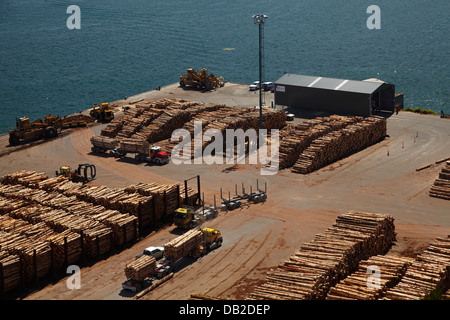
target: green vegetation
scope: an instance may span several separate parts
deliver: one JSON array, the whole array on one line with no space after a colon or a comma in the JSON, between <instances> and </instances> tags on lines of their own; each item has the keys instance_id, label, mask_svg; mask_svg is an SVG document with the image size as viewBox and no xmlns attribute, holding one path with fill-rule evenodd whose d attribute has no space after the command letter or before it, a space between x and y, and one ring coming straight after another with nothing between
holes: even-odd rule
<instances>
[{"instance_id":1,"label":"green vegetation","mask_svg":"<svg viewBox=\"0 0 450 320\"><path fill-rule=\"evenodd\" d=\"M433 114L437 115L437 112L434 111L430 109L427 109L413 108L408 107L404 109L404 111L408 111L417 113L428 114Z\"/></svg>"}]
</instances>

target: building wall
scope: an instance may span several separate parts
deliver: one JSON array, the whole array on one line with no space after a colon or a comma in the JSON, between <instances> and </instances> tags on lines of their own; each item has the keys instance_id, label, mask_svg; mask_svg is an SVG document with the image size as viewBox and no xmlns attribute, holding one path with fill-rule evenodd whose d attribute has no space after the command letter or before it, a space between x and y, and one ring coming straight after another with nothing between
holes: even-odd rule
<instances>
[{"instance_id":1,"label":"building wall","mask_svg":"<svg viewBox=\"0 0 450 320\"><path fill-rule=\"evenodd\" d=\"M354 93L341 91L304 87L281 85L276 84L277 86L275 93L275 104L278 105L288 106L295 110L297 108L308 110L322 111L326 111L333 114L347 115L370 116L371 114L371 94ZM284 92L279 90L284 88Z\"/></svg>"}]
</instances>

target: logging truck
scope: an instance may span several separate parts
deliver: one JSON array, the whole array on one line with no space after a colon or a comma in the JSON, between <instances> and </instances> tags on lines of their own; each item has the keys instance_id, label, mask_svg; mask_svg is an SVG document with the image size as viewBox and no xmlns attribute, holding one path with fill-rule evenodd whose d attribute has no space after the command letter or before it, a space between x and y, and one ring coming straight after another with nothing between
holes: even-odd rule
<instances>
[{"instance_id":1,"label":"logging truck","mask_svg":"<svg viewBox=\"0 0 450 320\"><path fill-rule=\"evenodd\" d=\"M127 280L121 284L123 289L135 292L140 291L147 283L152 281L155 279L160 279L172 272L176 272L177 266L179 261L186 257L191 257L196 259L221 246L223 239L220 231L212 228L202 228L204 229L192 230L164 245L164 255L162 260L158 263L157 263L155 268L150 268L148 272L144 273L140 273L139 277L126 279ZM136 260L141 259L143 255L138 255ZM177 247L175 250L172 244L177 243ZM159 247L151 247L155 249ZM146 268L145 264L142 268Z\"/></svg>"},{"instance_id":2,"label":"logging truck","mask_svg":"<svg viewBox=\"0 0 450 320\"><path fill-rule=\"evenodd\" d=\"M131 141L124 139L120 143L118 148L115 148L110 151L110 154L117 158L121 158L126 157L129 152L135 154L134 159L140 162L156 163L155 164L163 165L169 163L169 156L166 152L162 151L162 148L158 146L154 146L150 147L149 143L146 141Z\"/></svg>"}]
</instances>

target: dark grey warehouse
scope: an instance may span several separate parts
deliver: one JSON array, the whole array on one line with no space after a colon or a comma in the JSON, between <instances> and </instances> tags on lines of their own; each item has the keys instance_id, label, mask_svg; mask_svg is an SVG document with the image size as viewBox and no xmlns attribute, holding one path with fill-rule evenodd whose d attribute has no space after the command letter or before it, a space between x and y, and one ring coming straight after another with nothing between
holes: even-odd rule
<instances>
[{"instance_id":1,"label":"dark grey warehouse","mask_svg":"<svg viewBox=\"0 0 450 320\"><path fill-rule=\"evenodd\" d=\"M375 79L370 79L361 81L331 78L293 74L285 73L279 80L275 82L275 94L274 101L277 106L288 106L294 113L296 109L328 112L332 114L368 116L374 114L377 110L393 112L394 110L395 85L386 83Z\"/></svg>"}]
</instances>

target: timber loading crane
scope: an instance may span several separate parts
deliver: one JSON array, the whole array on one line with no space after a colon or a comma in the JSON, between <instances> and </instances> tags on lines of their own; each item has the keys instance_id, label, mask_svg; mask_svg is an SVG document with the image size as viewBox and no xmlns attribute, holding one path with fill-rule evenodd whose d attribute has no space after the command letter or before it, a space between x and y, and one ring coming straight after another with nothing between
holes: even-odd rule
<instances>
[{"instance_id":1,"label":"timber loading crane","mask_svg":"<svg viewBox=\"0 0 450 320\"><path fill-rule=\"evenodd\" d=\"M109 122L114 119L114 114L112 110L110 108L110 104L108 103L101 103L97 104L92 104L92 110L90 110L90 116L94 118L99 122L106 123L104 122Z\"/></svg>"},{"instance_id":2,"label":"timber loading crane","mask_svg":"<svg viewBox=\"0 0 450 320\"><path fill-rule=\"evenodd\" d=\"M181 74L179 83L181 87L189 86L197 89L198 90L204 90L208 91L214 89L218 87L223 87L225 84L225 79L221 76L217 77L210 73L208 73L208 69L202 68L199 73L193 68L187 68L187 74Z\"/></svg>"},{"instance_id":3,"label":"timber loading crane","mask_svg":"<svg viewBox=\"0 0 450 320\"><path fill-rule=\"evenodd\" d=\"M38 119L32 122L31 123L29 118L24 116L16 119L16 129L9 131L9 142L11 146L17 145L23 140L40 139L44 138L47 139L55 137L61 132L62 126L61 116L54 116L49 114L44 117L44 120Z\"/></svg>"},{"instance_id":4,"label":"timber loading crane","mask_svg":"<svg viewBox=\"0 0 450 320\"><path fill-rule=\"evenodd\" d=\"M56 171L55 173L57 177L60 176L64 177L74 182L79 182L86 183L91 181L95 179L96 175L96 169L95 165L89 164L79 164L78 169L72 170L70 166L61 166L59 171Z\"/></svg>"}]
</instances>

